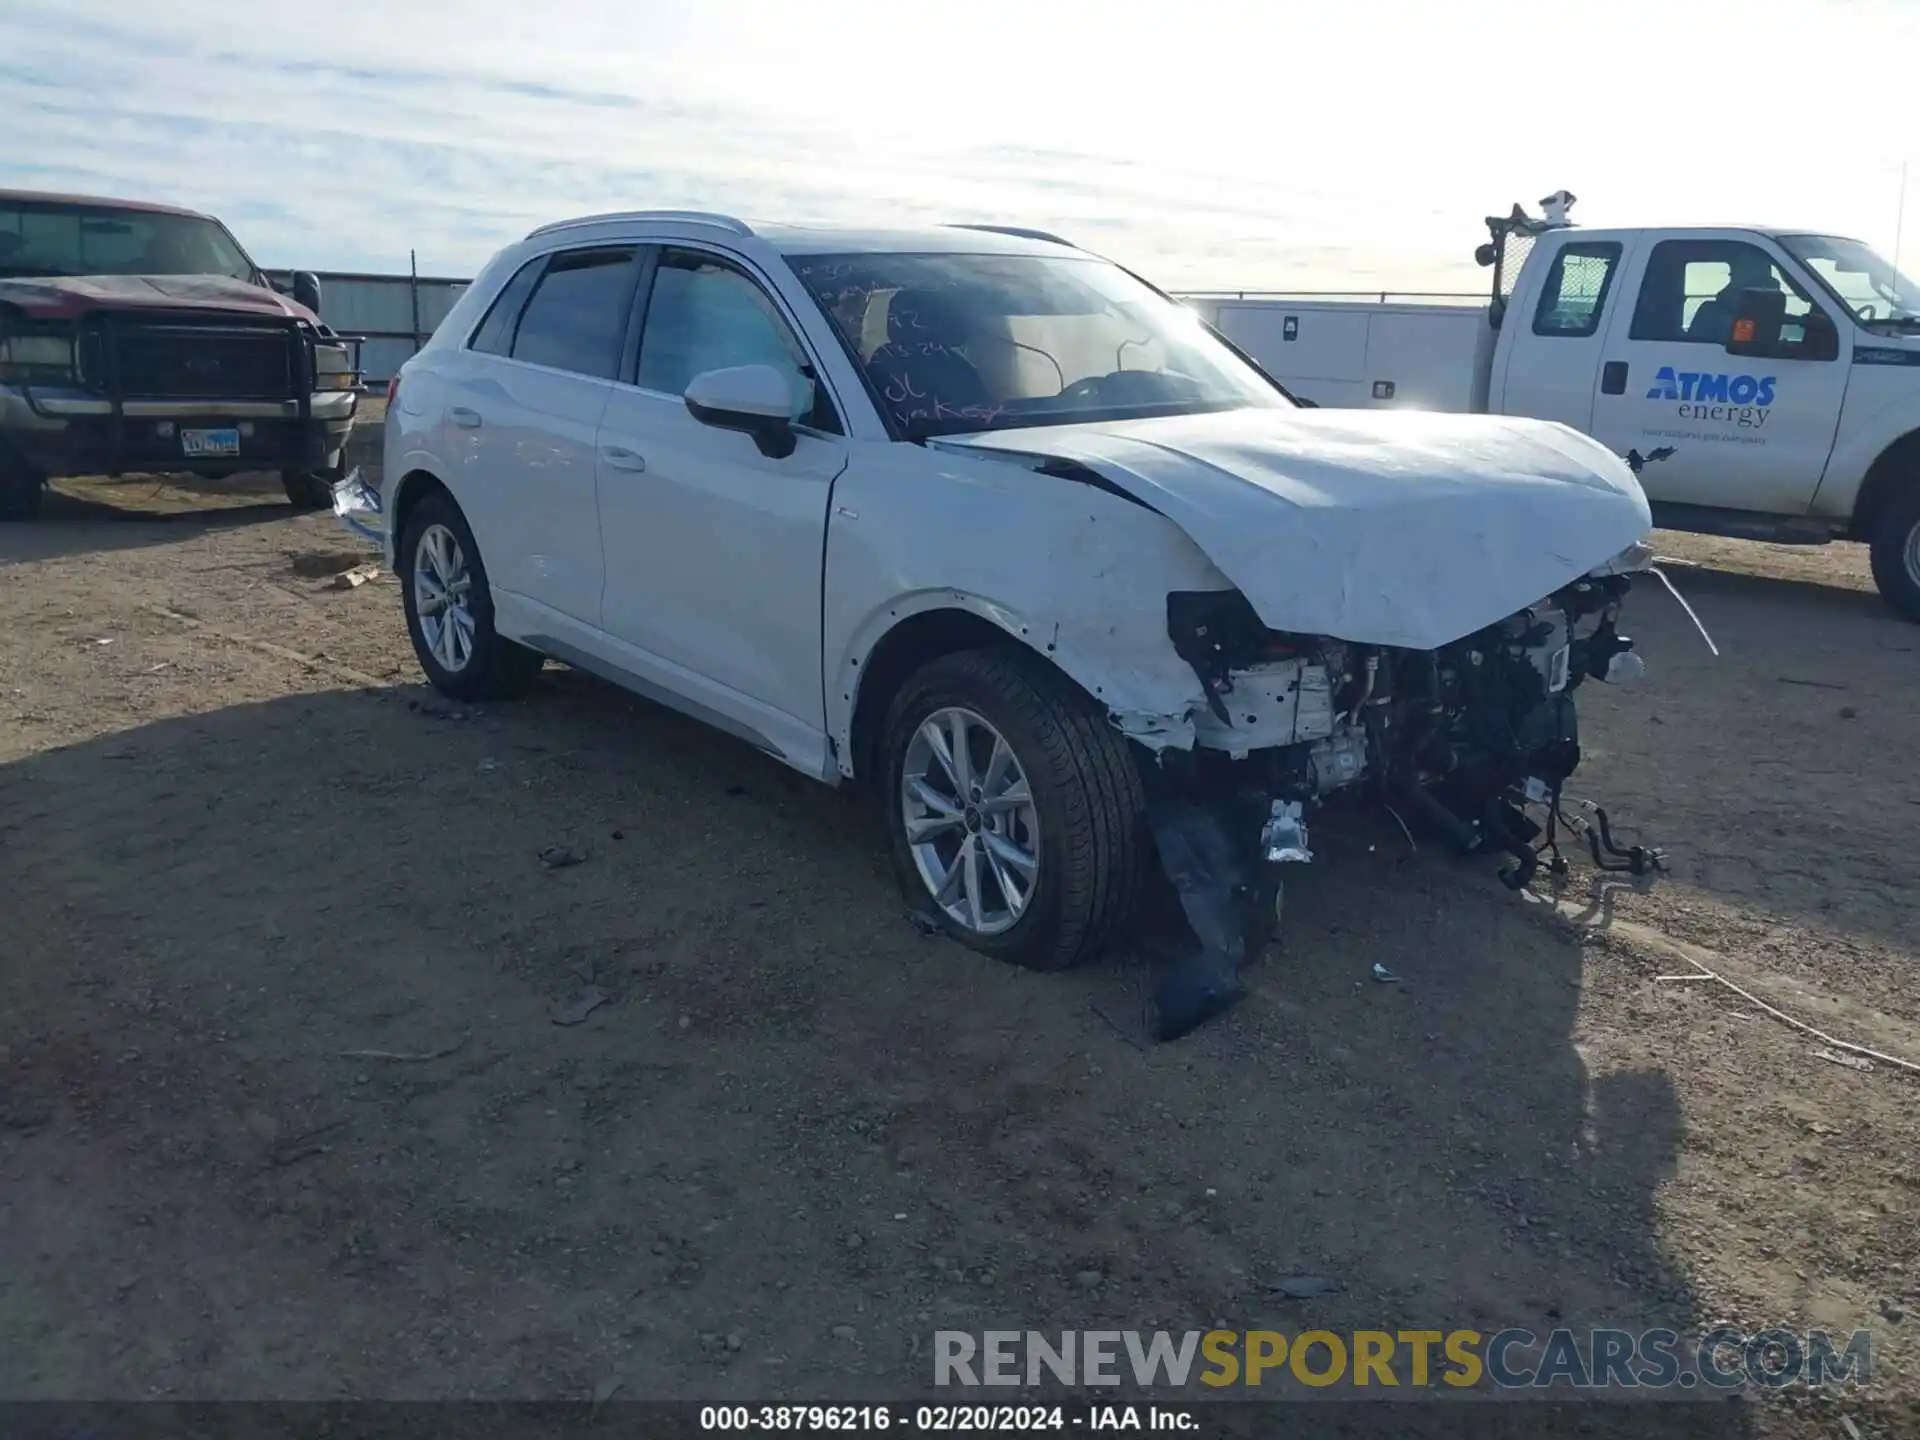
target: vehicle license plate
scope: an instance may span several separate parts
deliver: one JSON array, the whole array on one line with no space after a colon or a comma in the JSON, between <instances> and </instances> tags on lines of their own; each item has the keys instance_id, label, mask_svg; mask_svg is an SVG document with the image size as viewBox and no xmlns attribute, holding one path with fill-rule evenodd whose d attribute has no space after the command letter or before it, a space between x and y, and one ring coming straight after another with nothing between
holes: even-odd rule
<instances>
[{"instance_id":1,"label":"vehicle license plate","mask_svg":"<svg viewBox=\"0 0 1920 1440\"><path fill-rule=\"evenodd\" d=\"M219 429L184 429L180 432L183 454L188 457L238 456L240 452L240 434L237 428Z\"/></svg>"}]
</instances>

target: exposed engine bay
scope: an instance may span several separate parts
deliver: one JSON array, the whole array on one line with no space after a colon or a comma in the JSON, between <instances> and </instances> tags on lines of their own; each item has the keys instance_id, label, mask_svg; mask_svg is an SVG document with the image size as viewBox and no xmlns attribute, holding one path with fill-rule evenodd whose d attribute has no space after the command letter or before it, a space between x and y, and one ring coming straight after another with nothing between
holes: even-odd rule
<instances>
[{"instance_id":1,"label":"exposed engine bay","mask_svg":"<svg viewBox=\"0 0 1920 1440\"><path fill-rule=\"evenodd\" d=\"M1162 1038L1181 1034L1239 998L1237 969L1271 911L1283 867L1312 861L1308 816L1338 791L1373 796L1408 832L1436 838L1460 854L1500 854L1503 881L1516 891L1531 882L1543 860L1564 875L1558 840L1563 826L1585 834L1599 868L1645 874L1660 867L1659 851L1615 845L1604 810L1591 823L1567 818L1561 789L1581 761L1575 693L1584 682L1637 679L1645 667L1618 622L1635 574L1651 557L1640 547L1521 611L1434 651L1365 645L1270 630L1238 591L1170 593L1167 633L1199 678L1208 706L1195 720L1195 747L1160 755L1149 812L1161 858L1206 955L1169 977L1160 994Z\"/></svg>"}]
</instances>

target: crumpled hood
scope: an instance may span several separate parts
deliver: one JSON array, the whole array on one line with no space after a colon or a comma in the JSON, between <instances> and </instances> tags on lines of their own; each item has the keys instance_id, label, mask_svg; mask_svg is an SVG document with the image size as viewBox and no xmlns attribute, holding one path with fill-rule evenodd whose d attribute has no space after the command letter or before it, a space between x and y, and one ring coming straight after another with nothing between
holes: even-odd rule
<instances>
[{"instance_id":1,"label":"crumpled hood","mask_svg":"<svg viewBox=\"0 0 1920 1440\"><path fill-rule=\"evenodd\" d=\"M92 310L113 309L205 310L282 317L292 316L318 323L310 311L270 289L226 277L201 275L30 277L0 279L0 303L14 304L38 316L69 318Z\"/></svg>"},{"instance_id":2,"label":"crumpled hood","mask_svg":"<svg viewBox=\"0 0 1920 1440\"><path fill-rule=\"evenodd\" d=\"M1642 540L1652 525L1645 493L1625 462L1591 439L1555 422L1407 411L1249 409L1215 414L999 431L934 440L936 446L1063 459L1079 463L1179 525L1275 629L1413 649L1436 649L1533 604Z\"/></svg>"}]
</instances>

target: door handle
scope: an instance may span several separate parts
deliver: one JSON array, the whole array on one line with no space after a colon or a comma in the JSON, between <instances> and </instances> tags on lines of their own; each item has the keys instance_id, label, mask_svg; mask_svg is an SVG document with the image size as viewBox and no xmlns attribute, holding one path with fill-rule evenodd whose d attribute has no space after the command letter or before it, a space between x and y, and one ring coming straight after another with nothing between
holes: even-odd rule
<instances>
[{"instance_id":1,"label":"door handle","mask_svg":"<svg viewBox=\"0 0 1920 1440\"><path fill-rule=\"evenodd\" d=\"M1603 366L1600 389L1602 394L1615 395L1624 395L1628 372L1628 364L1624 361L1608 361Z\"/></svg>"},{"instance_id":2,"label":"door handle","mask_svg":"<svg viewBox=\"0 0 1920 1440\"><path fill-rule=\"evenodd\" d=\"M482 416L476 411L468 407L451 407L448 413L451 420L458 426L465 428L479 428L482 424Z\"/></svg>"},{"instance_id":3,"label":"door handle","mask_svg":"<svg viewBox=\"0 0 1920 1440\"><path fill-rule=\"evenodd\" d=\"M629 449L616 446L603 446L600 455L611 468L644 473L646 467L644 457Z\"/></svg>"}]
</instances>

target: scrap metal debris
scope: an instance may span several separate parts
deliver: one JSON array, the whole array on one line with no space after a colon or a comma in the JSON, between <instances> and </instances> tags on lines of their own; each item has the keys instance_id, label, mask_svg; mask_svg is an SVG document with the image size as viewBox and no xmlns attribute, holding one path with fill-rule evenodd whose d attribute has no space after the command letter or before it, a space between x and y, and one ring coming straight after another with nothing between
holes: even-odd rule
<instances>
[{"instance_id":1,"label":"scrap metal debris","mask_svg":"<svg viewBox=\"0 0 1920 1440\"><path fill-rule=\"evenodd\" d=\"M1149 822L1164 871L1172 883L1198 946L1172 962L1156 990L1157 1032L1162 1042L1179 1038L1238 1002L1247 993L1239 972L1248 951L1239 897L1247 893L1247 875L1224 824L1211 810L1190 804L1150 809Z\"/></svg>"},{"instance_id":2,"label":"scrap metal debris","mask_svg":"<svg viewBox=\"0 0 1920 1440\"><path fill-rule=\"evenodd\" d=\"M337 1052L340 1058L375 1059L396 1062L418 1063L438 1060L454 1054L465 1045L467 1037L463 1037L450 1046L429 1052L408 1053L373 1049L352 1050Z\"/></svg>"},{"instance_id":3,"label":"scrap metal debris","mask_svg":"<svg viewBox=\"0 0 1920 1440\"><path fill-rule=\"evenodd\" d=\"M1337 1293L1341 1288L1338 1283L1327 1277L1317 1275L1304 1274L1285 1277L1267 1287L1270 1292L1294 1299L1306 1299Z\"/></svg>"},{"instance_id":4,"label":"scrap metal debris","mask_svg":"<svg viewBox=\"0 0 1920 1440\"><path fill-rule=\"evenodd\" d=\"M385 526L378 492L365 482L360 469L356 466L333 490L332 509L346 529L360 538L378 544L384 544Z\"/></svg>"},{"instance_id":5,"label":"scrap metal debris","mask_svg":"<svg viewBox=\"0 0 1920 1440\"><path fill-rule=\"evenodd\" d=\"M538 858L549 869L567 868L585 863L588 857L584 851L565 845L552 845L541 851Z\"/></svg>"},{"instance_id":6,"label":"scrap metal debris","mask_svg":"<svg viewBox=\"0 0 1920 1440\"><path fill-rule=\"evenodd\" d=\"M1816 1057L1862 1072L1872 1072L1875 1068L1874 1062L1862 1056L1850 1055L1824 1048L1812 1051Z\"/></svg>"},{"instance_id":7,"label":"scrap metal debris","mask_svg":"<svg viewBox=\"0 0 1920 1440\"><path fill-rule=\"evenodd\" d=\"M558 1008L552 1016L553 1023L563 1026L574 1026L583 1023L592 1013L611 999L610 994L597 986L589 985L580 990L573 998Z\"/></svg>"},{"instance_id":8,"label":"scrap metal debris","mask_svg":"<svg viewBox=\"0 0 1920 1440\"><path fill-rule=\"evenodd\" d=\"M1376 982L1384 984L1397 984L1402 983L1401 978L1382 964L1376 962L1371 968L1371 975Z\"/></svg>"}]
</instances>

